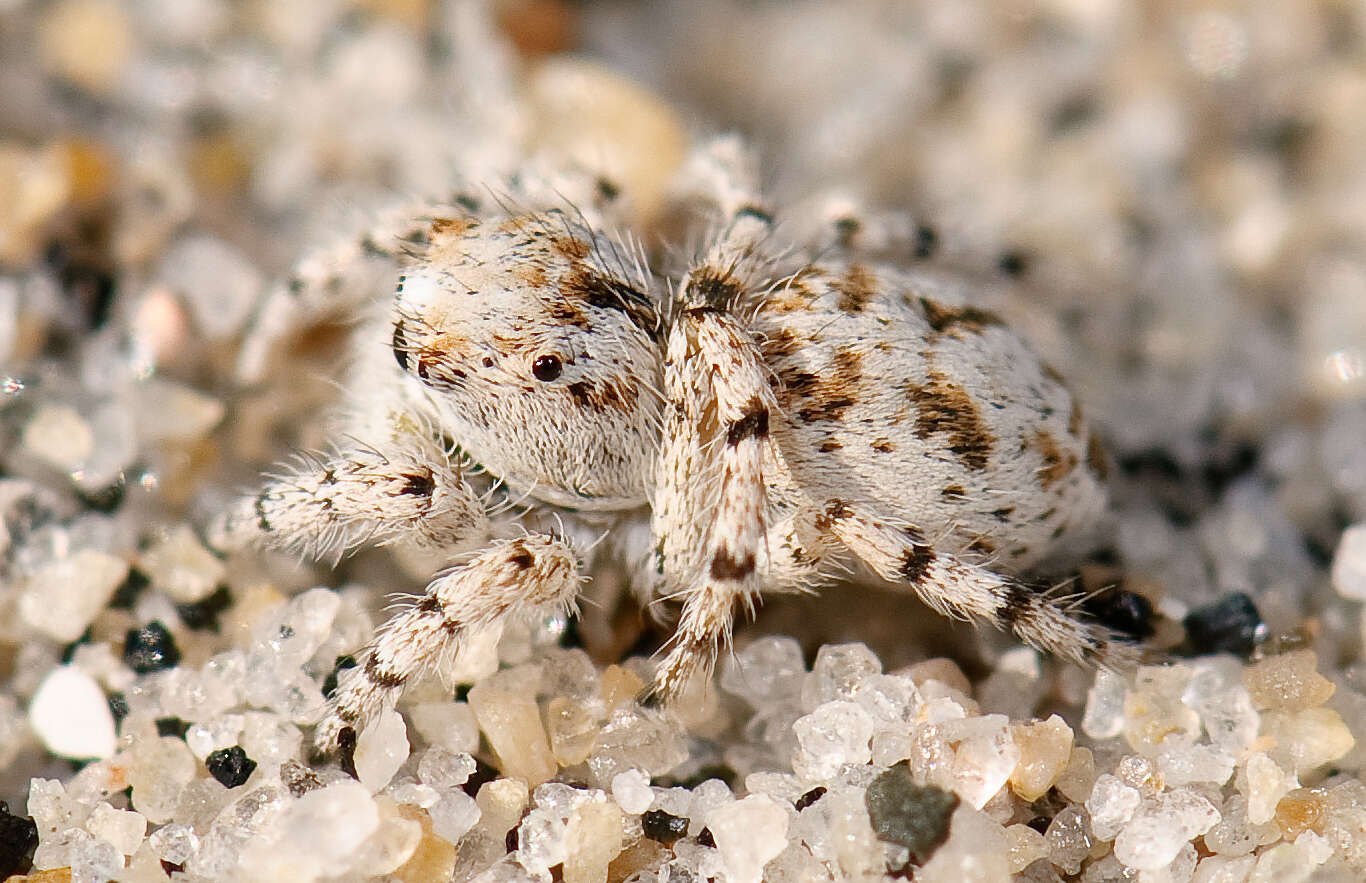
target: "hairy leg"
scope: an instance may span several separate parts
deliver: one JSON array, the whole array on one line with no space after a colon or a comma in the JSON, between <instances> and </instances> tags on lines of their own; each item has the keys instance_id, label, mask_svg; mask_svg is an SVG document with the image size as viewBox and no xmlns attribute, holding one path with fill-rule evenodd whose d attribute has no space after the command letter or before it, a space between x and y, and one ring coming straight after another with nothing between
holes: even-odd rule
<instances>
[{"instance_id":1,"label":"hairy leg","mask_svg":"<svg viewBox=\"0 0 1366 883\"><path fill-rule=\"evenodd\" d=\"M916 529L898 527L864 513L845 501L829 500L822 515L821 525L884 579L912 590L928 605L943 615L964 619L985 620L1000 628L1012 630L1022 641L1050 653L1080 663L1120 667L1136 662L1142 649L1132 639L1090 618L1057 598L975 564L935 550Z\"/></svg>"},{"instance_id":2,"label":"hairy leg","mask_svg":"<svg viewBox=\"0 0 1366 883\"><path fill-rule=\"evenodd\" d=\"M469 633L512 615L561 610L571 606L581 586L575 554L563 540L543 535L532 535L496 542L475 557L432 581L421 599L389 620L359 657L359 665L340 674L338 686L315 733L315 746L324 751L332 750L343 727L361 728L382 709L393 706L408 681L423 670L450 658Z\"/></svg>"}]
</instances>

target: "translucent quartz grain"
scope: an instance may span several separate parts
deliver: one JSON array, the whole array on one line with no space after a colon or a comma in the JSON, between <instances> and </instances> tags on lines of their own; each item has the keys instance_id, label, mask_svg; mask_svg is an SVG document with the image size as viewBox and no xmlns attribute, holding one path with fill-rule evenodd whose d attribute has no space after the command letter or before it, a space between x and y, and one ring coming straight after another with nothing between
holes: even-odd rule
<instances>
[{"instance_id":1,"label":"translucent quartz grain","mask_svg":"<svg viewBox=\"0 0 1366 883\"><path fill-rule=\"evenodd\" d=\"M1067 807L1056 814L1045 831L1045 837L1048 848L1048 856L1053 865L1068 874L1075 874L1090 851L1092 844L1087 828L1085 813L1078 807Z\"/></svg>"},{"instance_id":2,"label":"translucent quartz grain","mask_svg":"<svg viewBox=\"0 0 1366 883\"><path fill-rule=\"evenodd\" d=\"M164 592L176 603L185 604L197 602L211 594L224 579L227 572L225 563L206 548L188 525L182 525L165 534L139 557L139 565L156 588Z\"/></svg>"},{"instance_id":3,"label":"translucent quartz grain","mask_svg":"<svg viewBox=\"0 0 1366 883\"><path fill-rule=\"evenodd\" d=\"M653 709L645 709L633 705L618 708L600 730L596 746L588 761L592 785L607 789L616 774L628 769L641 769L653 776L665 774L688 758L688 749L685 739L670 716Z\"/></svg>"},{"instance_id":4,"label":"translucent quartz grain","mask_svg":"<svg viewBox=\"0 0 1366 883\"><path fill-rule=\"evenodd\" d=\"M1096 672L1095 680L1088 692L1082 723L1082 732L1094 739L1108 739L1119 735L1124 729L1125 718L1124 705L1127 687L1124 677L1118 673L1103 669Z\"/></svg>"},{"instance_id":5,"label":"translucent quartz grain","mask_svg":"<svg viewBox=\"0 0 1366 883\"><path fill-rule=\"evenodd\" d=\"M1218 785L1224 784L1233 774L1236 764L1236 759L1233 754L1216 745L1178 745L1164 748L1156 758L1157 769L1166 785L1177 786L1203 782Z\"/></svg>"},{"instance_id":6,"label":"translucent quartz grain","mask_svg":"<svg viewBox=\"0 0 1366 883\"><path fill-rule=\"evenodd\" d=\"M1132 749L1146 756L1153 757L1163 749L1174 744L1179 745L1193 743L1201 733L1201 723L1197 713L1181 701L1184 678L1176 676L1168 678L1154 678L1150 683L1138 685L1126 695L1123 706L1124 718L1122 732Z\"/></svg>"},{"instance_id":7,"label":"translucent quartz grain","mask_svg":"<svg viewBox=\"0 0 1366 883\"><path fill-rule=\"evenodd\" d=\"M649 784L649 777L642 770L632 769L618 774L611 779L611 793L618 804L627 814L638 815L649 809L654 799L654 793Z\"/></svg>"},{"instance_id":8,"label":"translucent quartz grain","mask_svg":"<svg viewBox=\"0 0 1366 883\"><path fill-rule=\"evenodd\" d=\"M501 778L484 783L478 792L475 799L482 816L480 824L501 836L518 822L527 804L529 797L527 784L519 779Z\"/></svg>"},{"instance_id":9,"label":"translucent quartz grain","mask_svg":"<svg viewBox=\"0 0 1366 883\"><path fill-rule=\"evenodd\" d=\"M864 644L858 643L824 645L818 650L816 659L802 691L803 703L807 708L814 708L825 703L840 700L850 701L854 699L862 679L882 673L881 660Z\"/></svg>"},{"instance_id":10,"label":"translucent quartz grain","mask_svg":"<svg viewBox=\"0 0 1366 883\"><path fill-rule=\"evenodd\" d=\"M514 692L497 687L485 682L469 690L468 701L490 745L499 757L501 770L509 776L523 779L532 787L551 778L558 768L548 742L534 694Z\"/></svg>"},{"instance_id":11,"label":"translucent quartz grain","mask_svg":"<svg viewBox=\"0 0 1366 883\"><path fill-rule=\"evenodd\" d=\"M476 825L482 820L482 810L477 801L460 790L452 790L440 796L428 809L428 813L434 833L453 844L458 842Z\"/></svg>"},{"instance_id":12,"label":"translucent quartz grain","mask_svg":"<svg viewBox=\"0 0 1366 883\"><path fill-rule=\"evenodd\" d=\"M1043 796L1057 781L1068 764L1072 751L1073 731L1056 713L1043 721L1011 727L1011 740L1020 750L1020 758L1009 778L1011 789L1024 800L1032 802Z\"/></svg>"},{"instance_id":13,"label":"translucent quartz grain","mask_svg":"<svg viewBox=\"0 0 1366 883\"><path fill-rule=\"evenodd\" d=\"M1190 883L1245 883L1256 864L1257 860L1255 856L1233 856L1212 855L1200 860Z\"/></svg>"},{"instance_id":14,"label":"translucent quartz grain","mask_svg":"<svg viewBox=\"0 0 1366 883\"><path fill-rule=\"evenodd\" d=\"M586 803L576 808L570 813L564 832L566 852L562 870L564 883L606 883L609 863L621 852L623 815L621 807L611 801Z\"/></svg>"},{"instance_id":15,"label":"translucent quartz grain","mask_svg":"<svg viewBox=\"0 0 1366 883\"><path fill-rule=\"evenodd\" d=\"M1021 749L1014 744L1004 715L990 715L959 722L949 722L944 725L946 738L955 739L947 732L956 724L973 724L969 735L959 741L954 751L953 772L953 788L972 808L980 810L1006 784L1021 760Z\"/></svg>"},{"instance_id":16,"label":"translucent quartz grain","mask_svg":"<svg viewBox=\"0 0 1366 883\"><path fill-rule=\"evenodd\" d=\"M128 573L128 561L93 549L81 549L69 556L51 561L37 570L26 581L19 597L19 612L26 623L56 641L66 643L75 642L107 604Z\"/></svg>"},{"instance_id":17,"label":"translucent quartz grain","mask_svg":"<svg viewBox=\"0 0 1366 883\"><path fill-rule=\"evenodd\" d=\"M478 723L468 703L441 701L415 704L408 709L408 718L416 730L429 745L442 747L454 752L473 752L478 750L480 737Z\"/></svg>"},{"instance_id":18,"label":"translucent quartz grain","mask_svg":"<svg viewBox=\"0 0 1366 883\"><path fill-rule=\"evenodd\" d=\"M735 883L760 883L765 865L780 854L786 846L789 811L765 795L751 795L741 800L731 802L711 810L707 815L707 825L713 836L725 867L726 879Z\"/></svg>"},{"instance_id":19,"label":"translucent quartz grain","mask_svg":"<svg viewBox=\"0 0 1366 883\"><path fill-rule=\"evenodd\" d=\"M147 821L140 813L117 809L106 803L100 803L93 810L85 825L86 830L96 837L113 845L121 854L129 856L136 852L146 833Z\"/></svg>"},{"instance_id":20,"label":"translucent quartz grain","mask_svg":"<svg viewBox=\"0 0 1366 883\"><path fill-rule=\"evenodd\" d=\"M635 700L644 690L645 682L632 671L619 665L613 664L604 669L601 678L601 693L606 706L609 711Z\"/></svg>"},{"instance_id":21,"label":"translucent quartz grain","mask_svg":"<svg viewBox=\"0 0 1366 883\"><path fill-rule=\"evenodd\" d=\"M812 782L823 781L832 777L846 764L865 764L871 757L871 740L874 730L874 720L859 704L848 701L830 701L819 705L809 714L797 720L793 726L798 743L798 749L793 758L793 771Z\"/></svg>"},{"instance_id":22,"label":"translucent quartz grain","mask_svg":"<svg viewBox=\"0 0 1366 883\"><path fill-rule=\"evenodd\" d=\"M439 746L433 746L425 751L419 761L417 773L420 780L425 784L442 791L457 788L465 784L478 767L473 757L467 753L457 753Z\"/></svg>"},{"instance_id":23,"label":"translucent quartz grain","mask_svg":"<svg viewBox=\"0 0 1366 883\"><path fill-rule=\"evenodd\" d=\"M723 661L719 683L722 689L745 700L756 708L774 704L781 698L800 693L806 672L801 646L794 638L774 635L760 637Z\"/></svg>"},{"instance_id":24,"label":"translucent quartz grain","mask_svg":"<svg viewBox=\"0 0 1366 883\"><path fill-rule=\"evenodd\" d=\"M1090 795L1084 804L1089 815L1091 830L1095 837L1101 840L1112 840L1130 819L1141 803L1141 798L1138 790L1126 784L1111 774L1103 774L1097 778Z\"/></svg>"},{"instance_id":25,"label":"translucent quartz grain","mask_svg":"<svg viewBox=\"0 0 1366 883\"><path fill-rule=\"evenodd\" d=\"M1037 860L1048 857L1049 851L1044 835L1024 824L1015 824L1005 828L1008 869L1011 874L1020 872Z\"/></svg>"},{"instance_id":26,"label":"translucent quartz grain","mask_svg":"<svg viewBox=\"0 0 1366 883\"><path fill-rule=\"evenodd\" d=\"M564 696L556 696L547 704L546 719L550 749L559 765L567 767L581 763L589 757L596 743L599 725L582 704Z\"/></svg>"},{"instance_id":27,"label":"translucent quartz grain","mask_svg":"<svg viewBox=\"0 0 1366 883\"><path fill-rule=\"evenodd\" d=\"M379 826L361 846L352 864L357 873L370 877L377 877L390 874L406 863L416 851L423 837L423 829L419 823L404 816L395 802L387 797L379 796L374 799L379 811Z\"/></svg>"},{"instance_id":28,"label":"translucent quartz grain","mask_svg":"<svg viewBox=\"0 0 1366 883\"><path fill-rule=\"evenodd\" d=\"M1114 852L1117 858L1127 866L1141 870L1158 871L1174 861L1189 841L1204 834L1220 820L1219 810L1202 796L1189 790L1173 790L1164 793L1157 800L1144 803L1119 833L1114 842Z\"/></svg>"},{"instance_id":29,"label":"translucent quartz grain","mask_svg":"<svg viewBox=\"0 0 1366 883\"><path fill-rule=\"evenodd\" d=\"M422 835L410 858L392 873L392 877L400 883L427 883L434 880L445 880L450 878L456 855L456 849L452 841L435 833L430 816L415 807L401 805L397 808L401 816L418 822Z\"/></svg>"},{"instance_id":30,"label":"translucent quartz grain","mask_svg":"<svg viewBox=\"0 0 1366 883\"><path fill-rule=\"evenodd\" d=\"M1244 673L1244 682L1256 708L1283 711L1298 711L1321 705L1333 695L1334 685L1317 672L1317 655L1311 650L1299 650L1270 657L1247 668Z\"/></svg>"},{"instance_id":31,"label":"translucent quartz grain","mask_svg":"<svg viewBox=\"0 0 1366 883\"><path fill-rule=\"evenodd\" d=\"M179 804L182 789L195 778L198 763L183 740L174 737L144 738L135 741L126 758L126 779L132 790L131 805L153 824L162 824L172 819Z\"/></svg>"},{"instance_id":32,"label":"translucent quartz grain","mask_svg":"<svg viewBox=\"0 0 1366 883\"><path fill-rule=\"evenodd\" d=\"M1312 831L1305 831L1291 843L1282 843L1259 854L1255 868L1248 879L1248 883L1301 883L1311 878L1317 868L1330 858L1334 850L1324 838Z\"/></svg>"},{"instance_id":33,"label":"translucent quartz grain","mask_svg":"<svg viewBox=\"0 0 1366 883\"><path fill-rule=\"evenodd\" d=\"M915 874L916 883L964 883L969 880L981 883L1008 883L1011 879L1008 862L1006 833L1002 826L985 815L961 803L950 818L949 837Z\"/></svg>"},{"instance_id":34,"label":"translucent quartz grain","mask_svg":"<svg viewBox=\"0 0 1366 883\"><path fill-rule=\"evenodd\" d=\"M362 730L357 740L354 755L355 768L359 781L372 793L382 790L407 759L411 750L405 722L399 713L391 709L382 712Z\"/></svg>"},{"instance_id":35,"label":"translucent quartz grain","mask_svg":"<svg viewBox=\"0 0 1366 883\"><path fill-rule=\"evenodd\" d=\"M1315 707L1293 712L1269 711L1262 714L1262 735L1272 741L1273 746L1266 753L1279 764L1294 773L1302 775L1344 756L1355 746L1355 738L1338 712L1330 707Z\"/></svg>"},{"instance_id":36,"label":"translucent quartz grain","mask_svg":"<svg viewBox=\"0 0 1366 883\"><path fill-rule=\"evenodd\" d=\"M1299 788L1288 792L1277 804L1272 818L1287 841L1292 841L1306 830L1320 828L1326 809L1326 795L1320 790Z\"/></svg>"},{"instance_id":37,"label":"translucent quartz grain","mask_svg":"<svg viewBox=\"0 0 1366 883\"><path fill-rule=\"evenodd\" d=\"M47 405L35 413L24 426L21 442L27 453L59 472L68 473L79 469L94 450L95 438L89 423L73 408L62 405Z\"/></svg>"},{"instance_id":38,"label":"translucent quartz grain","mask_svg":"<svg viewBox=\"0 0 1366 883\"><path fill-rule=\"evenodd\" d=\"M1093 752L1088 748L1074 745L1070 753L1067 765L1054 785L1063 796L1074 802L1084 802L1090 794L1097 777Z\"/></svg>"}]
</instances>

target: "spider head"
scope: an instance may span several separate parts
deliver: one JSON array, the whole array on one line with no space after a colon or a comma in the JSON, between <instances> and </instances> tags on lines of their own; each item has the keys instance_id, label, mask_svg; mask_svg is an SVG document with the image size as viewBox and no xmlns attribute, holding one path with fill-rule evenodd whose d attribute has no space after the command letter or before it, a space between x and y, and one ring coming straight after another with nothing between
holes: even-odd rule
<instances>
[{"instance_id":1,"label":"spider head","mask_svg":"<svg viewBox=\"0 0 1366 883\"><path fill-rule=\"evenodd\" d=\"M632 253L609 238L570 221L560 212L491 221L443 222L421 260L403 276L395 301L392 347L403 372L423 387L442 427L474 460L513 486L549 503L585 509L616 509L643 505L651 478L658 428L660 367L659 321L648 275Z\"/></svg>"}]
</instances>

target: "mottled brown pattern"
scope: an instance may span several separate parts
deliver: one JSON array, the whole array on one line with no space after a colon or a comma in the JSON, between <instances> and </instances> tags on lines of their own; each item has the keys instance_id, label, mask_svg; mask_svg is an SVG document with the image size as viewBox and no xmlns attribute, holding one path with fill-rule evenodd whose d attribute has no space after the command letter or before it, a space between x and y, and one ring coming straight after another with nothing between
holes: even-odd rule
<instances>
[{"instance_id":1,"label":"mottled brown pattern","mask_svg":"<svg viewBox=\"0 0 1366 883\"><path fill-rule=\"evenodd\" d=\"M591 252L591 244L585 239L570 235L556 235L550 238L551 247L558 253L566 257L576 260L584 260Z\"/></svg>"},{"instance_id":2,"label":"mottled brown pattern","mask_svg":"<svg viewBox=\"0 0 1366 883\"><path fill-rule=\"evenodd\" d=\"M996 547L994 543L985 537L978 536L967 547L968 551L986 555L990 555L996 551Z\"/></svg>"},{"instance_id":3,"label":"mottled brown pattern","mask_svg":"<svg viewBox=\"0 0 1366 883\"><path fill-rule=\"evenodd\" d=\"M831 287L840 294L837 305L840 310L849 313L862 312L877 293L877 283L875 278L862 264L854 263L849 265L844 276L840 279L832 282Z\"/></svg>"},{"instance_id":4,"label":"mottled brown pattern","mask_svg":"<svg viewBox=\"0 0 1366 883\"><path fill-rule=\"evenodd\" d=\"M985 469L994 450L996 440L984 423L973 399L962 387L952 382L939 371L930 371L928 384L907 383L908 394L917 411L916 436L923 439L933 435L943 435L948 442L947 449L969 468L977 470Z\"/></svg>"},{"instance_id":5,"label":"mottled brown pattern","mask_svg":"<svg viewBox=\"0 0 1366 883\"><path fill-rule=\"evenodd\" d=\"M608 380L596 382L581 380L566 385L565 388L572 398L575 406L601 411L612 410L628 411L633 407L638 395L637 389L627 383Z\"/></svg>"},{"instance_id":6,"label":"mottled brown pattern","mask_svg":"<svg viewBox=\"0 0 1366 883\"><path fill-rule=\"evenodd\" d=\"M1054 436L1045 429L1039 429L1025 439L1026 447L1038 453L1044 464L1039 470L1040 482L1045 489L1052 489L1066 478L1077 465L1077 455L1069 451L1064 451Z\"/></svg>"},{"instance_id":7,"label":"mottled brown pattern","mask_svg":"<svg viewBox=\"0 0 1366 883\"><path fill-rule=\"evenodd\" d=\"M895 447L889 439L885 438L876 438L871 444L872 449L881 453L890 453L895 451Z\"/></svg>"},{"instance_id":8,"label":"mottled brown pattern","mask_svg":"<svg viewBox=\"0 0 1366 883\"><path fill-rule=\"evenodd\" d=\"M825 510L815 518L815 524L822 530L827 530L836 522L853 516L853 509L843 500L832 498L826 502Z\"/></svg>"},{"instance_id":9,"label":"mottled brown pattern","mask_svg":"<svg viewBox=\"0 0 1366 883\"><path fill-rule=\"evenodd\" d=\"M1068 431L1071 436L1075 438L1081 438L1085 428L1085 424L1082 407L1074 395L1071 400L1071 411L1069 416Z\"/></svg>"},{"instance_id":10,"label":"mottled brown pattern","mask_svg":"<svg viewBox=\"0 0 1366 883\"><path fill-rule=\"evenodd\" d=\"M761 348L766 360L772 364L783 361L799 351L801 347L797 334L792 329L784 327L761 341Z\"/></svg>"},{"instance_id":11,"label":"mottled brown pattern","mask_svg":"<svg viewBox=\"0 0 1366 883\"><path fill-rule=\"evenodd\" d=\"M793 396L805 397L811 395L820 383L820 379L816 374L790 366L779 370L776 375L781 384L783 396L780 400L786 402Z\"/></svg>"},{"instance_id":12,"label":"mottled brown pattern","mask_svg":"<svg viewBox=\"0 0 1366 883\"><path fill-rule=\"evenodd\" d=\"M817 450L822 453L829 453L837 450L842 449L843 445L838 441L834 439L827 439L818 446Z\"/></svg>"},{"instance_id":13,"label":"mottled brown pattern","mask_svg":"<svg viewBox=\"0 0 1366 883\"><path fill-rule=\"evenodd\" d=\"M857 403L856 399L844 395L819 396L813 393L814 403L797 411L798 418L805 423L824 421L838 421L842 419L846 411Z\"/></svg>"},{"instance_id":14,"label":"mottled brown pattern","mask_svg":"<svg viewBox=\"0 0 1366 883\"><path fill-rule=\"evenodd\" d=\"M469 219L459 218L439 217L431 219L430 226L430 232L432 236L451 235L461 235L473 225Z\"/></svg>"},{"instance_id":15,"label":"mottled brown pattern","mask_svg":"<svg viewBox=\"0 0 1366 883\"><path fill-rule=\"evenodd\" d=\"M966 490L959 484L945 486L940 492L941 499L949 500L963 500L966 496Z\"/></svg>"},{"instance_id":16,"label":"mottled brown pattern","mask_svg":"<svg viewBox=\"0 0 1366 883\"><path fill-rule=\"evenodd\" d=\"M644 331L653 339L657 339L660 331L657 315L646 294L623 282L606 277L585 262L575 262L571 270L559 279L559 292L564 295L565 309L573 309L575 302L594 308L620 311L637 327Z\"/></svg>"},{"instance_id":17,"label":"mottled brown pattern","mask_svg":"<svg viewBox=\"0 0 1366 883\"><path fill-rule=\"evenodd\" d=\"M986 327L1003 324L1002 320L992 312L972 306L952 307L941 304L927 297L921 297L919 300L930 326L937 332L957 335L963 332L980 334Z\"/></svg>"}]
</instances>

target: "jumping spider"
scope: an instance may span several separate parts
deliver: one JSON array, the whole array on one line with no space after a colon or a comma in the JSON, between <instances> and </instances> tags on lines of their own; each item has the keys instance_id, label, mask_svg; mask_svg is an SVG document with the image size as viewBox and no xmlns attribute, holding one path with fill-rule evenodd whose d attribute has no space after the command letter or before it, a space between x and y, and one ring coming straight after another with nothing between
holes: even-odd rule
<instances>
[{"instance_id":1,"label":"jumping spider","mask_svg":"<svg viewBox=\"0 0 1366 883\"><path fill-rule=\"evenodd\" d=\"M521 176L497 199L459 198L414 212L407 227L369 236L294 280L284 302L338 289L339 265L409 253L394 295L356 333L359 365L347 387L350 421L341 448L267 484L227 520L228 533L319 555L371 542L405 541L445 550L478 550L432 580L424 597L391 619L341 681L316 737L324 748L395 701L406 682L476 628L514 614L562 610L574 603L584 573L610 558L625 567L640 598L682 601L676 630L653 687L664 700L676 698L728 641L736 602L752 607L760 592L806 588L854 560L948 616L985 620L1059 656L1111 665L1137 654L1128 636L1083 614L1075 604L1012 578L1095 521L1104 501L1093 440L1065 386L994 313L966 304L970 287L943 277L871 262L853 245L786 244L760 199L740 143L719 138L693 150L668 210L706 228L699 256L673 282L653 271L625 228L614 188L563 173ZM845 217L837 225L843 239L859 224Z\"/></svg>"}]
</instances>

